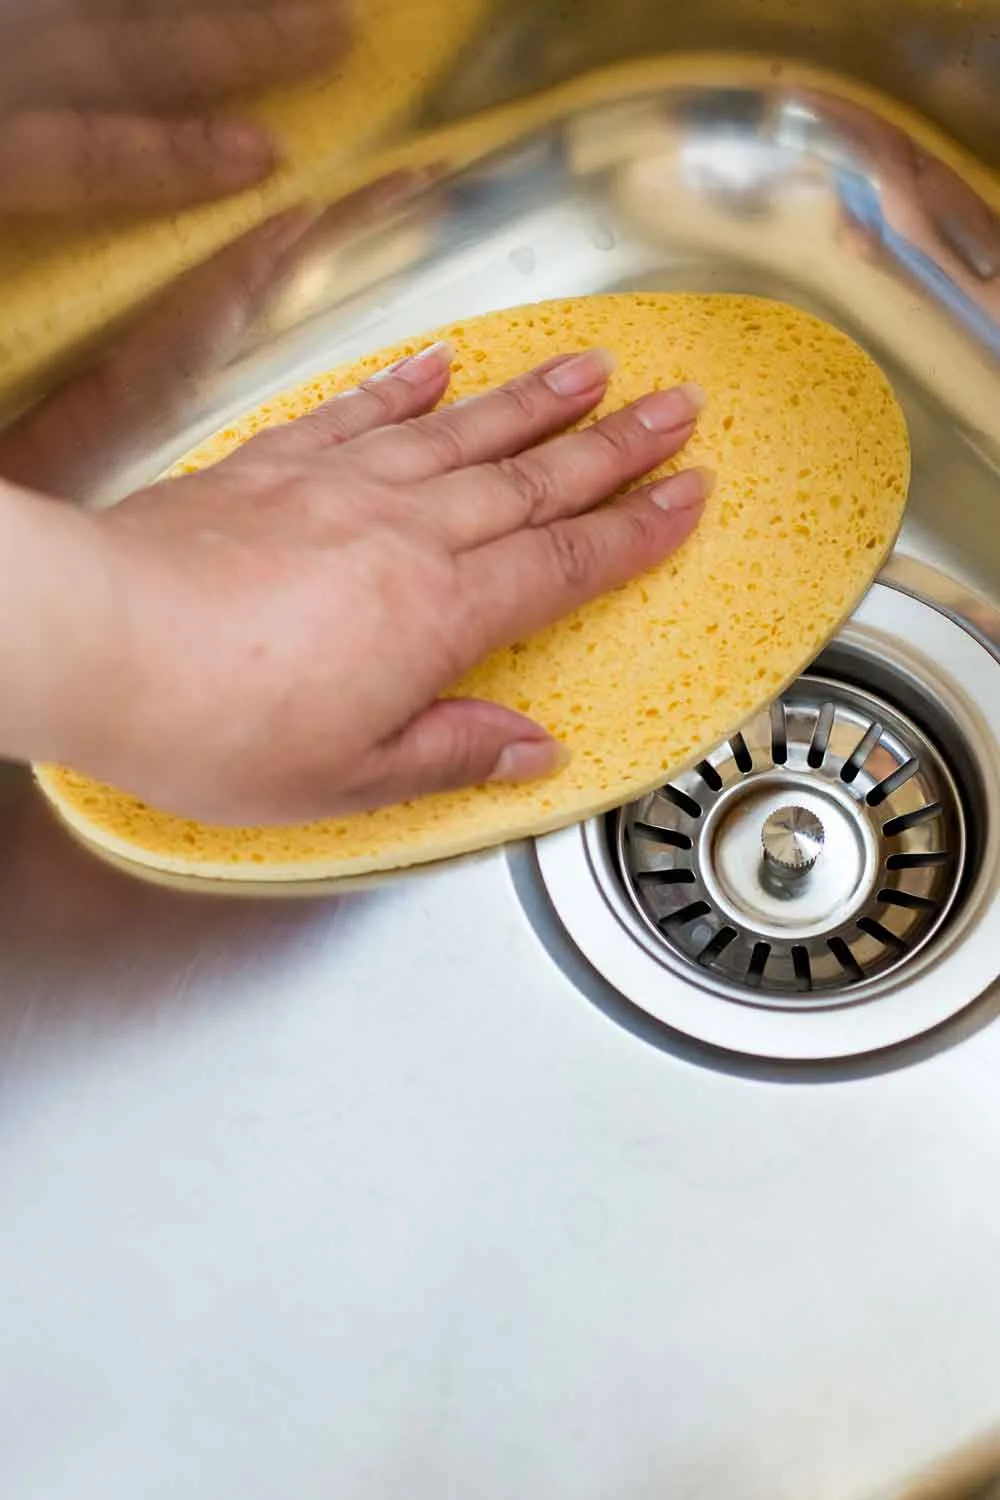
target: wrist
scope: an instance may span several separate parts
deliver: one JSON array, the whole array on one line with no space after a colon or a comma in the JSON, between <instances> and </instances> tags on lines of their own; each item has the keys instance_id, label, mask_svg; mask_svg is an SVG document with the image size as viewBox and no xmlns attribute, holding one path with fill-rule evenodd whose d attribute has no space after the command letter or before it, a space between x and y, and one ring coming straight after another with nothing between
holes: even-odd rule
<instances>
[{"instance_id":1,"label":"wrist","mask_svg":"<svg viewBox=\"0 0 1000 1500\"><path fill-rule=\"evenodd\" d=\"M0 755L13 760L66 762L99 773L98 760L127 696L123 688L127 655L121 635L116 629L113 567L97 517L74 507L0 482Z\"/></svg>"}]
</instances>

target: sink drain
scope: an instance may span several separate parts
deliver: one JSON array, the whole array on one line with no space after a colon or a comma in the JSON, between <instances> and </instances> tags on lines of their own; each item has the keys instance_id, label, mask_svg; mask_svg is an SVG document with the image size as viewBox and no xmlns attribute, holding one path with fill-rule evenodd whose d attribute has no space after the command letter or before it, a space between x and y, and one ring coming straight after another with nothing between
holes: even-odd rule
<instances>
[{"instance_id":1,"label":"sink drain","mask_svg":"<svg viewBox=\"0 0 1000 1500\"><path fill-rule=\"evenodd\" d=\"M696 966L714 976L735 999L818 997L826 1005L840 995L851 1001L856 986L905 964L930 940L947 916L963 878L966 822L954 778L929 736L882 698L829 676L808 674L762 715L691 771L615 816L612 832L625 892L680 966Z\"/></svg>"},{"instance_id":2,"label":"sink drain","mask_svg":"<svg viewBox=\"0 0 1000 1500\"><path fill-rule=\"evenodd\" d=\"M984 993L1000 972L997 808L1000 803L1000 662L953 619L912 596L877 584L842 635L776 703L694 767L619 812L538 841L539 872L560 922L593 967L625 998L674 1029L716 1046L766 1058L819 1059L853 1056L897 1044L939 1025Z\"/></svg>"}]
</instances>

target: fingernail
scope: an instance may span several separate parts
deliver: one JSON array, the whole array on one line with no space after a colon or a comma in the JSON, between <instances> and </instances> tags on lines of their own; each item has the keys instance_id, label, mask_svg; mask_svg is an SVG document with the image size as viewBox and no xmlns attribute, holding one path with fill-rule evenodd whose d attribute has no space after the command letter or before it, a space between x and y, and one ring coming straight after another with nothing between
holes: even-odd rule
<instances>
[{"instance_id":1,"label":"fingernail","mask_svg":"<svg viewBox=\"0 0 1000 1500\"><path fill-rule=\"evenodd\" d=\"M570 763L571 754L566 746L553 739L543 739L517 742L508 745L501 754L489 778L491 782L519 783L546 778L564 769Z\"/></svg>"},{"instance_id":2,"label":"fingernail","mask_svg":"<svg viewBox=\"0 0 1000 1500\"><path fill-rule=\"evenodd\" d=\"M454 347L448 340L440 340L414 355L405 358L378 374L375 378L393 376L414 384L421 384L440 376L453 362L455 355Z\"/></svg>"},{"instance_id":3,"label":"fingernail","mask_svg":"<svg viewBox=\"0 0 1000 1500\"><path fill-rule=\"evenodd\" d=\"M692 467L662 481L649 489L649 497L662 511L679 512L694 509L704 504L712 494L717 484L717 475L714 470L704 467Z\"/></svg>"},{"instance_id":4,"label":"fingernail","mask_svg":"<svg viewBox=\"0 0 1000 1500\"><path fill-rule=\"evenodd\" d=\"M567 397L581 395L607 383L614 368L614 358L605 350L592 350L549 365L547 369L543 369L542 378L549 388L558 395Z\"/></svg>"},{"instance_id":5,"label":"fingernail","mask_svg":"<svg viewBox=\"0 0 1000 1500\"><path fill-rule=\"evenodd\" d=\"M666 391L654 392L642 398L636 405L635 410L639 421L648 431L656 433L667 433L692 423L706 404L707 398L701 387L691 382Z\"/></svg>"}]
</instances>

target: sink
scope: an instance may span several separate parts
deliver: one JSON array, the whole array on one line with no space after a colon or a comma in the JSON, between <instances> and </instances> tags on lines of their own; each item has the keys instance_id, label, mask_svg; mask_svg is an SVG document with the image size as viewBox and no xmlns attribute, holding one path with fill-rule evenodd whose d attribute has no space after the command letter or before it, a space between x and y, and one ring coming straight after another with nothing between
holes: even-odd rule
<instances>
[{"instance_id":1,"label":"sink","mask_svg":"<svg viewBox=\"0 0 1000 1500\"><path fill-rule=\"evenodd\" d=\"M818 671L878 698L936 743L966 831L954 910L913 961L878 969L873 992L799 995L754 999L663 958L635 901L604 947L589 917L622 875L604 824L346 893L278 901L158 888L107 868L68 841L15 767L0 782L0 1047L6 1122L0 1141L0 1279L7 1309L0 1365L0 1472L17 1500L328 1497L549 1495L563 1499L903 1500L943 1456L983 1441L999 1417L1000 929L994 923L1000 834L1000 194L969 93L961 119L912 88L905 104L848 75L848 46L822 74L808 48L731 52L595 56L581 5L578 27L542 44L517 6L493 44L435 83L402 164L372 161L372 184L310 224L245 302L246 268L263 252L253 233L173 285L104 358L102 379L79 367L0 435L0 469L93 505L109 504L272 391L358 353L465 315L547 297L629 289L735 291L782 298L839 324L881 360L907 409L915 451L913 495L898 548L877 588ZM514 58L520 88L500 87Z\"/></svg>"}]
</instances>

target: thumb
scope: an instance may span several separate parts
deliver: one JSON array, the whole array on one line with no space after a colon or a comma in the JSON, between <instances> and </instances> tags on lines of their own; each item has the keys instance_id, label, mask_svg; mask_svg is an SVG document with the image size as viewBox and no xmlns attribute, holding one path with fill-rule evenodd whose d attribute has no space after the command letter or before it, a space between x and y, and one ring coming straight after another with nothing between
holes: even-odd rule
<instances>
[{"instance_id":1,"label":"thumb","mask_svg":"<svg viewBox=\"0 0 1000 1500\"><path fill-rule=\"evenodd\" d=\"M386 806L418 797L488 782L524 782L544 778L563 768L569 761L569 752L539 725L517 713L494 703L471 699L442 699L411 721L396 737L384 743L368 762L369 777L360 791L366 806Z\"/></svg>"}]
</instances>

